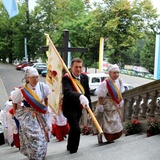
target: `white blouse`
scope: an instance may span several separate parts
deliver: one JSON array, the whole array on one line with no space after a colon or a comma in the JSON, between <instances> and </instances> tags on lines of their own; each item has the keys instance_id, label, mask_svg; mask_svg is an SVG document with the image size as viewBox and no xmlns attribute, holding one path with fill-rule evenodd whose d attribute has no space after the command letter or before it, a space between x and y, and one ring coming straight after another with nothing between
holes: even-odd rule
<instances>
[{"instance_id":1,"label":"white blouse","mask_svg":"<svg viewBox=\"0 0 160 160\"><path fill-rule=\"evenodd\" d=\"M42 82L38 82L36 86L34 87L32 87L28 82L27 87L30 87L28 88L32 89L34 88L33 92L34 91L39 97L42 103L44 99L48 97L47 96L50 94L50 90L49 88L46 84ZM12 102L18 104L20 104L23 100L23 94L22 94L20 89L18 88L14 88L16 89L12 91L11 94Z\"/></svg>"},{"instance_id":2,"label":"white blouse","mask_svg":"<svg viewBox=\"0 0 160 160\"><path fill-rule=\"evenodd\" d=\"M108 90L107 85L105 79L98 87L96 91L98 97L106 97L106 96L108 92ZM121 93L125 91L124 84L123 86L123 81L118 79L114 81Z\"/></svg>"}]
</instances>

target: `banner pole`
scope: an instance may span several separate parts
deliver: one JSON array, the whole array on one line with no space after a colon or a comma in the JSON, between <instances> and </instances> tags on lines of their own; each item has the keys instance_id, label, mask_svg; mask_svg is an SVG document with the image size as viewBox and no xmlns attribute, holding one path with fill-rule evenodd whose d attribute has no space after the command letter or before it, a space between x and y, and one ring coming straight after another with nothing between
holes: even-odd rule
<instances>
[{"instance_id":1,"label":"banner pole","mask_svg":"<svg viewBox=\"0 0 160 160\"><path fill-rule=\"evenodd\" d=\"M57 55L63 66L65 70L70 78L72 82L72 83L77 91L78 92L80 93L80 89L78 87L75 83L72 76L71 75L71 74L63 60L57 50L50 38L48 34L45 34L45 35L49 41ZM97 120L94 115L89 106L86 107L86 108L88 112L91 117L93 122L95 125L97 129L100 134L103 134L103 132Z\"/></svg>"}]
</instances>

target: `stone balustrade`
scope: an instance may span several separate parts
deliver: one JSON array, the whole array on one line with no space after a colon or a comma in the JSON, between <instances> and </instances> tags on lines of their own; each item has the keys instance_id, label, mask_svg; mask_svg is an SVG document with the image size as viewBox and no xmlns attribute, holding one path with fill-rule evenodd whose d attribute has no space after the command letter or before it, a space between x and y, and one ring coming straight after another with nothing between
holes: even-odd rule
<instances>
[{"instance_id":1,"label":"stone balustrade","mask_svg":"<svg viewBox=\"0 0 160 160\"><path fill-rule=\"evenodd\" d=\"M124 100L123 117L123 121L134 119L140 119L138 120L149 118L147 117L159 118L160 114L160 80L157 80L152 82L135 88L131 90L127 91L122 94Z\"/></svg>"}]
</instances>

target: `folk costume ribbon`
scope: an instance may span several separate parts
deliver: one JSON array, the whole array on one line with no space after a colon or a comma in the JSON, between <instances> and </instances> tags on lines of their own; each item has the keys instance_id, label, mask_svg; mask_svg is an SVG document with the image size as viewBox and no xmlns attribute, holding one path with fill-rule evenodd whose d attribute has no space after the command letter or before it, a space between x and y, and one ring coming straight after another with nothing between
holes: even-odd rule
<instances>
[{"instance_id":1,"label":"folk costume ribbon","mask_svg":"<svg viewBox=\"0 0 160 160\"><path fill-rule=\"evenodd\" d=\"M113 99L118 105L122 99L122 96L118 88L114 82L113 83L113 79L112 81L110 78L106 80L106 83L109 93Z\"/></svg>"},{"instance_id":2,"label":"folk costume ribbon","mask_svg":"<svg viewBox=\"0 0 160 160\"><path fill-rule=\"evenodd\" d=\"M36 95L34 91L31 90L33 89L28 88L25 84L23 88L21 88L21 91L24 97L29 104L35 109L39 112L45 114L47 111L47 107L43 104L41 103L40 98Z\"/></svg>"},{"instance_id":3,"label":"folk costume ribbon","mask_svg":"<svg viewBox=\"0 0 160 160\"><path fill-rule=\"evenodd\" d=\"M85 91L83 87L80 82L76 79L74 79L74 80L76 84L80 90L82 94L85 94Z\"/></svg>"},{"instance_id":4,"label":"folk costume ribbon","mask_svg":"<svg viewBox=\"0 0 160 160\"><path fill-rule=\"evenodd\" d=\"M82 94L85 94L85 91L83 87L80 82L76 79L75 78L73 79L76 84L80 90ZM68 76L69 80L70 79L70 75L69 77L67 73L63 76ZM77 90L73 87L75 91Z\"/></svg>"}]
</instances>

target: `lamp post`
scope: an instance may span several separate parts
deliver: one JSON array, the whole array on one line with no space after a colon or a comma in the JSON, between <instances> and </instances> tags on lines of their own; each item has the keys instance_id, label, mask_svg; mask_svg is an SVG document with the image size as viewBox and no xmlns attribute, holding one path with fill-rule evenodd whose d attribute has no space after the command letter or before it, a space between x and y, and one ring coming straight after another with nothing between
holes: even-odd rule
<instances>
[{"instance_id":1,"label":"lamp post","mask_svg":"<svg viewBox=\"0 0 160 160\"><path fill-rule=\"evenodd\" d=\"M24 42L25 40L25 56L27 61L30 61L30 53L29 55L28 50L27 43L28 39L29 35L28 37L29 23L30 23L29 18L29 0L25 0L27 10L26 8L26 21L27 29L26 36Z\"/></svg>"}]
</instances>

